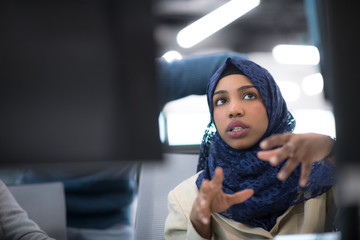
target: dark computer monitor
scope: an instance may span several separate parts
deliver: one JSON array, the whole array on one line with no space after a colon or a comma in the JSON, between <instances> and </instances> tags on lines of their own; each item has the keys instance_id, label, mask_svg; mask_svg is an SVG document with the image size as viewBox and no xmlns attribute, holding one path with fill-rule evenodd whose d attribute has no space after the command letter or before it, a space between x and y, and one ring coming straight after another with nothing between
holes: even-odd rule
<instances>
[{"instance_id":1,"label":"dark computer monitor","mask_svg":"<svg viewBox=\"0 0 360 240\"><path fill-rule=\"evenodd\" d=\"M0 82L0 163L2 167L15 164L58 163L113 163L118 161L149 160L161 160L161 144L159 139L158 124L159 106L157 102L158 91L155 77L154 46L151 7L151 1L113 0L28 0L0 1Z\"/></svg>"},{"instance_id":2,"label":"dark computer monitor","mask_svg":"<svg viewBox=\"0 0 360 240\"><path fill-rule=\"evenodd\" d=\"M338 200L337 202L339 209L337 216L336 226L341 232L341 240L360 239L360 197L358 188L360 172L360 162L358 146L360 131L357 126L360 122L359 93L359 76L360 36L356 27L359 20L359 5L352 1L322 0L313 0L319 22L319 32L322 57L321 71L324 76L324 85L327 92L327 98L331 101L333 106L336 125L336 139L335 150L337 170L338 187Z\"/></svg>"}]
</instances>

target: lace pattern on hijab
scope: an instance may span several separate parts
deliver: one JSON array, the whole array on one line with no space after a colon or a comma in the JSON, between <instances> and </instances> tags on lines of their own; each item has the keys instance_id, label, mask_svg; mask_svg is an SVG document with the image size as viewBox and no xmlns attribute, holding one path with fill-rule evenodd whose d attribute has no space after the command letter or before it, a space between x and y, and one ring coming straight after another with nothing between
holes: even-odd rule
<instances>
[{"instance_id":1,"label":"lace pattern on hijab","mask_svg":"<svg viewBox=\"0 0 360 240\"><path fill-rule=\"evenodd\" d=\"M243 203L234 205L220 214L239 222L255 227L261 227L269 231L275 225L277 217L284 213L289 207L315 197L329 190L335 181L334 176L335 170L333 165L325 159L313 164L311 174L307 186L301 188L298 184L301 166L297 167L287 180L281 182L277 178L277 174L285 162L273 168L269 163L257 159L257 153L260 149L259 142L263 139L274 134L293 131L295 127L295 120L289 111L278 87L273 78L267 70L250 61L243 59L229 59L214 75L208 83L207 96L211 119L205 132L201 146L197 171L202 171L196 181L196 185L199 189L203 179L211 179L216 167L223 167L224 173L223 192L230 194L249 188L254 189L254 195L248 200ZM216 129L213 118L213 108L212 98L214 90L224 71L229 65L233 65L243 74L250 79L261 95L266 107L269 121L268 128L258 143L249 149L241 150L233 149L223 141Z\"/></svg>"}]
</instances>

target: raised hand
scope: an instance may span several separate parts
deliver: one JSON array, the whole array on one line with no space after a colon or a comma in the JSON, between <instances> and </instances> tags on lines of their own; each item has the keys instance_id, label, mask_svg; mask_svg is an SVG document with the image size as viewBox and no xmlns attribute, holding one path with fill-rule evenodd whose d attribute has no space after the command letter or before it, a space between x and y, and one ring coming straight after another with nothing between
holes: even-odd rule
<instances>
[{"instance_id":1,"label":"raised hand","mask_svg":"<svg viewBox=\"0 0 360 240\"><path fill-rule=\"evenodd\" d=\"M320 160L328 156L331 152L334 144L334 140L328 136L320 134L310 133L303 134L287 133L270 136L259 144L262 149L268 149L278 147L276 149L258 152L258 158L262 160L267 161L272 165L275 166L288 159L283 168L278 172L278 180L285 180L298 165L302 162L301 175L299 181L299 186L305 186L308 180L313 162ZM329 156L329 160L333 163L335 163L335 159Z\"/></svg>"},{"instance_id":2,"label":"raised hand","mask_svg":"<svg viewBox=\"0 0 360 240\"><path fill-rule=\"evenodd\" d=\"M197 197L194 202L190 215L190 219L194 227L201 236L205 238L210 238L211 234L210 227L211 213L216 212L221 212L227 210L231 206L235 204L242 203L253 195L254 191L251 189L247 189L237 192L233 194L225 194L222 190L223 176L223 172L222 168L217 167L215 170L214 176L212 180L203 180L202 184L200 188L199 193Z\"/></svg>"}]
</instances>

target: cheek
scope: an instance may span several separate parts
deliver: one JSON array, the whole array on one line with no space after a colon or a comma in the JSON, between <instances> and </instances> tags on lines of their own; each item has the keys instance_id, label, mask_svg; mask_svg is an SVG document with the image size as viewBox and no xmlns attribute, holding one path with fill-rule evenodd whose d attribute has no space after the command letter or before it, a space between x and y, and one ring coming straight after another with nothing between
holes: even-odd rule
<instances>
[{"instance_id":1,"label":"cheek","mask_svg":"<svg viewBox=\"0 0 360 240\"><path fill-rule=\"evenodd\" d=\"M217 109L215 110L214 108L213 115L213 116L215 123L216 126L220 126L217 124L221 124L223 121L224 115L223 111L220 110L222 109Z\"/></svg>"},{"instance_id":2,"label":"cheek","mask_svg":"<svg viewBox=\"0 0 360 240\"><path fill-rule=\"evenodd\" d=\"M268 118L265 106L262 104L256 104L258 105L254 105L251 109L252 114L256 120L257 123L263 125L265 129L267 129L268 123Z\"/></svg>"}]
</instances>

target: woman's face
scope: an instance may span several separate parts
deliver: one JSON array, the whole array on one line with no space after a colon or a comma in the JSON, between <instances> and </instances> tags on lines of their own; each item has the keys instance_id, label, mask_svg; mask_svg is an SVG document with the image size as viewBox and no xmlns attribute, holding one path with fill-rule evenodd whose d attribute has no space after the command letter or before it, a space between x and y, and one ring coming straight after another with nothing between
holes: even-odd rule
<instances>
[{"instance_id":1,"label":"woman's face","mask_svg":"<svg viewBox=\"0 0 360 240\"><path fill-rule=\"evenodd\" d=\"M236 74L232 75L229 75L221 79L216 86L213 97L213 112L215 124L220 135L225 142L233 148L238 149L245 149L251 147L259 141L266 131L268 126L268 118L265 106L261 97L258 91L247 76Z\"/></svg>"}]
</instances>

